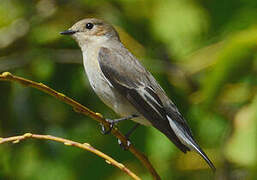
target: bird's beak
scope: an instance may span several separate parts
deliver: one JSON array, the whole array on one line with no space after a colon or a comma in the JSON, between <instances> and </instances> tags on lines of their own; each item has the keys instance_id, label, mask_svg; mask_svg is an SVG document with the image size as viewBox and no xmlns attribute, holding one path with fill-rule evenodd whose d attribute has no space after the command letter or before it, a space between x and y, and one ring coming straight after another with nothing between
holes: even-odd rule
<instances>
[{"instance_id":1,"label":"bird's beak","mask_svg":"<svg viewBox=\"0 0 257 180\"><path fill-rule=\"evenodd\" d=\"M77 32L78 31L71 30L67 30L59 33L62 35L71 35Z\"/></svg>"}]
</instances>

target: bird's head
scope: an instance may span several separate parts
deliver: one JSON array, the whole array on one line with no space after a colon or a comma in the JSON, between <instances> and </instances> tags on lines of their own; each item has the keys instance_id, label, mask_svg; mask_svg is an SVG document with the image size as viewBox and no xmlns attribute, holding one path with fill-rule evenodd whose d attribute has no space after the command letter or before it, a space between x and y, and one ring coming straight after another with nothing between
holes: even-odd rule
<instances>
[{"instance_id":1,"label":"bird's head","mask_svg":"<svg viewBox=\"0 0 257 180\"><path fill-rule=\"evenodd\" d=\"M70 35L78 42L81 47L84 45L82 44L86 44L90 42L95 42L100 40L100 41L108 39L118 40L119 42L119 36L115 29L109 24L102 20L94 18L86 18L76 23L70 28L67 30L60 33L60 34L65 35Z\"/></svg>"}]
</instances>

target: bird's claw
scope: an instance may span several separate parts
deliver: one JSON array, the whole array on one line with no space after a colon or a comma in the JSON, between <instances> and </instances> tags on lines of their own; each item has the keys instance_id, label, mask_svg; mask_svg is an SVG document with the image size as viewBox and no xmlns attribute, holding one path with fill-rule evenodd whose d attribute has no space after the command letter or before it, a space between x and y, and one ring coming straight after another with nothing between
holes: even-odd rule
<instances>
[{"instance_id":1,"label":"bird's claw","mask_svg":"<svg viewBox=\"0 0 257 180\"><path fill-rule=\"evenodd\" d=\"M126 139L126 145L124 145L122 141L119 139L118 138L118 143L123 150L128 150L130 145L131 145L131 143L129 139Z\"/></svg>"},{"instance_id":2,"label":"bird's claw","mask_svg":"<svg viewBox=\"0 0 257 180\"><path fill-rule=\"evenodd\" d=\"M106 130L105 126L101 123L100 122L101 129L101 133L105 135L109 134L112 130L115 124L112 120L106 119L106 120L110 125L108 130Z\"/></svg>"}]
</instances>

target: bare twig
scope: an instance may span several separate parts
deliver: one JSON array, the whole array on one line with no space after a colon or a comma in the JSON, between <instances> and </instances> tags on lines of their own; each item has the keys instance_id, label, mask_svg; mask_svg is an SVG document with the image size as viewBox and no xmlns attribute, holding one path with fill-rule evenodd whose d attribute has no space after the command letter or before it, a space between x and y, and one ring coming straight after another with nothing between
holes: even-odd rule
<instances>
[{"instance_id":1,"label":"bare twig","mask_svg":"<svg viewBox=\"0 0 257 180\"><path fill-rule=\"evenodd\" d=\"M110 126L110 125L103 117L100 113L96 113L74 100L68 97L63 94L56 91L50 88L42 83L38 83L18 76L13 75L9 72L5 72L0 75L0 80L6 81L17 82L25 86L29 86L35 88L48 94L55 97L65 103L73 107L74 111L83 114L92 118L100 123L102 123L107 130ZM160 177L148 159L143 153L139 151L131 144L128 148L128 149L135 157L139 159L142 164L146 167L151 174L153 178L158 180L161 178ZM117 127L113 127L115 128L112 128L111 133L119 139L120 139L123 144L127 144L127 141L124 135L123 135L118 131Z\"/></svg>"},{"instance_id":2,"label":"bare twig","mask_svg":"<svg viewBox=\"0 0 257 180\"><path fill-rule=\"evenodd\" d=\"M91 146L90 144L86 143L80 143L66 139L49 135L41 135L37 134L25 133L24 135L16 136L5 138L0 138L0 144L6 143L9 142L17 143L23 140L31 138L34 139L38 139L49 140L58 142L62 143L67 146L72 146L85 150L89 151L104 159L105 159L106 163L113 165L120 169L126 173L132 178L136 180L140 180L140 178L132 172L126 167L122 164L118 162L109 156Z\"/></svg>"}]
</instances>

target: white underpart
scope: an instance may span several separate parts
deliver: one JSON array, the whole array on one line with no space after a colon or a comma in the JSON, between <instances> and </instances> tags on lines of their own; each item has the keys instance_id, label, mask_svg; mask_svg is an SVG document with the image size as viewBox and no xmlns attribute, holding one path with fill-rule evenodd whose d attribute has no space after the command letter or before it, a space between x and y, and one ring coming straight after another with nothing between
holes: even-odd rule
<instances>
[{"instance_id":1,"label":"white underpart","mask_svg":"<svg viewBox=\"0 0 257 180\"><path fill-rule=\"evenodd\" d=\"M95 92L104 103L115 111L115 112L123 117L129 116L133 114L139 115L140 117L131 119L134 121L144 125L151 125L151 123L147 120L128 102L112 85L106 78L101 70L98 60L99 51L100 47L108 47L108 44L105 43L104 39L98 38L94 43L89 46L82 47L83 55L83 62L86 73L91 86Z\"/></svg>"}]
</instances>

